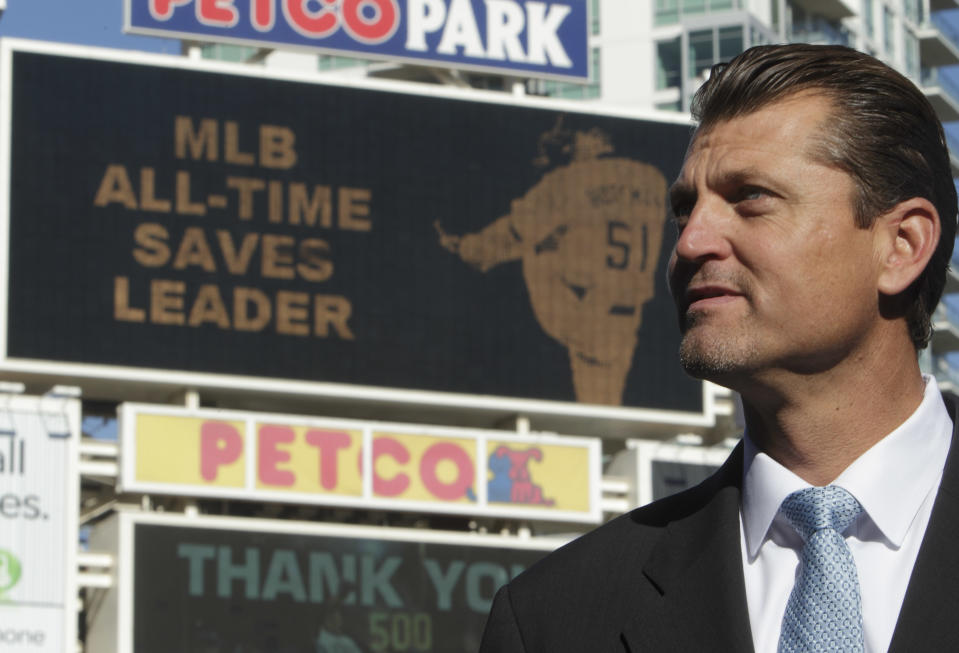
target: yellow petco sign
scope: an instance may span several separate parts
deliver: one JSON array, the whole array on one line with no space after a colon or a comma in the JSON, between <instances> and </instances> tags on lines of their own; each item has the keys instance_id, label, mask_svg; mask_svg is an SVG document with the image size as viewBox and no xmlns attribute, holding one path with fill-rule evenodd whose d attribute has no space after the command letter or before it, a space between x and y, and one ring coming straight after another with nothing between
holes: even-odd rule
<instances>
[{"instance_id":1,"label":"yellow petco sign","mask_svg":"<svg viewBox=\"0 0 959 653\"><path fill-rule=\"evenodd\" d=\"M550 435L517 435L500 431L486 431L230 411L202 410L128 404L120 406L123 454L122 482L124 490L146 492L391 509L591 522L600 520L600 450L598 440Z\"/></svg>"}]
</instances>

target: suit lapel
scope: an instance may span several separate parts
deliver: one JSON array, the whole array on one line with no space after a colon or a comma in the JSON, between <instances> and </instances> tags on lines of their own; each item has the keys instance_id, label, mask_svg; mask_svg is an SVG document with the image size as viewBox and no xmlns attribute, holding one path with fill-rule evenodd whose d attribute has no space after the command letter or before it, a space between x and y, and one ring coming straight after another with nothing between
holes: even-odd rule
<instances>
[{"instance_id":1,"label":"suit lapel","mask_svg":"<svg viewBox=\"0 0 959 653\"><path fill-rule=\"evenodd\" d=\"M923 541L911 576L889 651L934 651L959 650L959 629L955 623L959 612L959 517L959 423L954 402L947 400L946 404L954 425L954 432L942 479Z\"/></svg>"},{"instance_id":2,"label":"suit lapel","mask_svg":"<svg viewBox=\"0 0 959 653\"><path fill-rule=\"evenodd\" d=\"M643 651L752 651L752 639L749 625L743 576L739 520L740 490L742 474L742 444L719 472L685 500L684 516L669 523L662 538L644 568L641 581L651 586L648 595L653 597L623 630L623 637L632 653Z\"/></svg>"},{"instance_id":3,"label":"suit lapel","mask_svg":"<svg viewBox=\"0 0 959 653\"><path fill-rule=\"evenodd\" d=\"M740 489L742 474L742 445L698 495L691 498L685 516L669 523L657 547L644 568L644 579L655 598L623 628L623 638L631 653L650 651L753 651L744 587L739 526ZM932 513L909 583L889 651L893 652L959 650L959 630L954 623L959 612L959 421L955 402L945 401L954 425L953 439Z\"/></svg>"}]
</instances>

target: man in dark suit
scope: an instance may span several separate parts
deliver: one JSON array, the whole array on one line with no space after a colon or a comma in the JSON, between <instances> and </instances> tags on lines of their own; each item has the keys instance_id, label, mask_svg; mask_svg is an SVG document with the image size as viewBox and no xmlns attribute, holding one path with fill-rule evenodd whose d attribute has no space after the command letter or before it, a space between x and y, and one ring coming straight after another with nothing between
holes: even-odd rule
<instances>
[{"instance_id":1,"label":"man in dark suit","mask_svg":"<svg viewBox=\"0 0 959 653\"><path fill-rule=\"evenodd\" d=\"M927 100L908 80L871 57L846 48L794 45L757 47L716 68L694 99L693 114L699 122L671 197L678 234L668 273L683 335L680 356L687 373L737 390L742 396L747 427L744 440L717 474L696 488L631 512L560 549L501 589L494 600L481 653L648 651L959 651L959 453L950 452L956 412L944 404L933 378L921 375L916 352L929 344L931 316L942 292L956 232L956 195L942 128Z\"/></svg>"}]
</instances>

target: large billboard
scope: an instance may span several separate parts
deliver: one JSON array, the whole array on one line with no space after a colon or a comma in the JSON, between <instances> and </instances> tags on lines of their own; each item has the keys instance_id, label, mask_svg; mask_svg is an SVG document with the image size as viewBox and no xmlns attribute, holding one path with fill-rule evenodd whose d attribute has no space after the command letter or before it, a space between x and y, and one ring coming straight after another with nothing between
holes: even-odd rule
<instances>
[{"instance_id":1,"label":"large billboard","mask_svg":"<svg viewBox=\"0 0 959 653\"><path fill-rule=\"evenodd\" d=\"M68 653L76 650L77 587L76 582L77 515L79 484L77 466L77 448L80 424L80 401L58 397L37 397L0 394L0 651L32 651L47 653Z\"/></svg>"},{"instance_id":2,"label":"large billboard","mask_svg":"<svg viewBox=\"0 0 959 653\"><path fill-rule=\"evenodd\" d=\"M408 529L339 526L248 519L121 513L116 533L93 534L98 547L119 546L116 585L91 624L88 644L119 653L220 652L269 653L346 651L357 653L472 653L477 650L492 598L497 588L564 541L560 539L526 539Z\"/></svg>"},{"instance_id":3,"label":"large billboard","mask_svg":"<svg viewBox=\"0 0 959 653\"><path fill-rule=\"evenodd\" d=\"M598 523L602 516L600 443L598 439L545 435L522 435L506 432L205 409L194 410L167 406L122 404L119 413L122 458L120 480L121 491L359 507L502 517Z\"/></svg>"},{"instance_id":4,"label":"large billboard","mask_svg":"<svg viewBox=\"0 0 959 653\"><path fill-rule=\"evenodd\" d=\"M126 32L211 42L237 43L270 48L296 48L444 67L489 71L501 74L569 78L584 81L589 77L587 0L124 0Z\"/></svg>"},{"instance_id":5,"label":"large billboard","mask_svg":"<svg viewBox=\"0 0 959 653\"><path fill-rule=\"evenodd\" d=\"M142 56L97 51L98 58L60 55L22 44L4 47L0 108L7 202L0 206L0 246L5 245L0 367L83 373L132 380L172 379L199 388L218 385L266 391L274 381L302 382L318 394L454 406L494 406L499 410L704 424L713 419L705 385L684 375L678 362L676 316L664 277L673 237L667 218L666 187L681 166L689 126L590 113L541 101L501 104L502 95L433 90L433 96L376 87L342 86L268 78L237 65L197 68L182 58Z\"/></svg>"}]
</instances>

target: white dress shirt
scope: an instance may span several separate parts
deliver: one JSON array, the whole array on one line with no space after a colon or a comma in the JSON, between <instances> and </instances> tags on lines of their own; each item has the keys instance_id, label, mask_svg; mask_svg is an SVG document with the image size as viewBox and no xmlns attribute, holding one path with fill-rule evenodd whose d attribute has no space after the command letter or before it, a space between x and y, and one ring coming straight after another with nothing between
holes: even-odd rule
<instances>
[{"instance_id":1,"label":"white dress shirt","mask_svg":"<svg viewBox=\"0 0 959 653\"><path fill-rule=\"evenodd\" d=\"M916 411L901 425L854 461L832 484L843 487L859 501L865 511L844 533L856 565L861 591L865 653L883 653L889 647L911 573L925 532L951 441L953 427L934 379L926 376L925 396ZM798 571L802 539L777 511L788 494L810 485L755 447L745 434L743 493L741 511L741 533L744 575L749 618L756 653L776 652L783 614Z\"/></svg>"}]
</instances>

